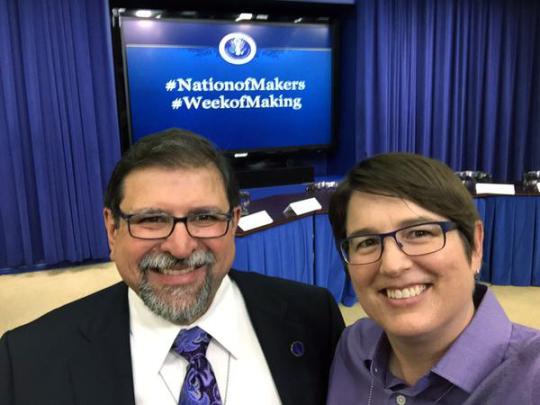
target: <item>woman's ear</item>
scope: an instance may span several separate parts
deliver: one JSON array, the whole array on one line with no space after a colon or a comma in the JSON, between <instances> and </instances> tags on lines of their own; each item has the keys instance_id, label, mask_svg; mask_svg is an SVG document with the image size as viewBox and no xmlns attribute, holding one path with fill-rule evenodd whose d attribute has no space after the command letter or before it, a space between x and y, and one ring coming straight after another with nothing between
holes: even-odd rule
<instances>
[{"instance_id":1,"label":"woman's ear","mask_svg":"<svg viewBox=\"0 0 540 405\"><path fill-rule=\"evenodd\" d=\"M481 220L477 220L474 225L474 233L473 237L474 245L472 248L471 261L471 268L476 274L480 271L482 263L483 253L484 228Z\"/></svg>"}]
</instances>

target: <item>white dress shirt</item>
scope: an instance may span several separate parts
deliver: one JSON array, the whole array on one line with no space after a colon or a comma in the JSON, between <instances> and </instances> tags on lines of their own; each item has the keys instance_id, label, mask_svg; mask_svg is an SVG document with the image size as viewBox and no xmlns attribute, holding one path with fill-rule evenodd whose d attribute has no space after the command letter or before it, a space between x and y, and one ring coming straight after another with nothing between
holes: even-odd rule
<instances>
[{"instance_id":1,"label":"white dress shirt","mask_svg":"<svg viewBox=\"0 0 540 405\"><path fill-rule=\"evenodd\" d=\"M177 405L188 363L185 359L171 350L172 344L181 329L199 326L212 336L207 351L207 357L214 371L224 405L272 405L281 404L277 390L251 322L240 290L227 275L223 280L208 311L200 318L189 326L176 325L160 317L149 310L138 296L130 288L128 295L130 314L130 335L135 401L136 405Z\"/></svg>"}]
</instances>

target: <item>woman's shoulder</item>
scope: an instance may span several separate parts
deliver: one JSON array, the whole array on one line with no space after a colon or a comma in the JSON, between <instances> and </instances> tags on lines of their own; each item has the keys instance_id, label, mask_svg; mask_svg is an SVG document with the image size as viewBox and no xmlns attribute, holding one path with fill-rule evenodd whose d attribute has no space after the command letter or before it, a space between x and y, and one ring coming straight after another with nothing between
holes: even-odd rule
<instances>
[{"instance_id":1,"label":"woman's shoulder","mask_svg":"<svg viewBox=\"0 0 540 405\"><path fill-rule=\"evenodd\" d=\"M346 328L345 329L340 339L340 345L342 349L351 352L364 352L372 351L377 344L384 332L378 324L368 317L365 317L358 320Z\"/></svg>"}]
</instances>

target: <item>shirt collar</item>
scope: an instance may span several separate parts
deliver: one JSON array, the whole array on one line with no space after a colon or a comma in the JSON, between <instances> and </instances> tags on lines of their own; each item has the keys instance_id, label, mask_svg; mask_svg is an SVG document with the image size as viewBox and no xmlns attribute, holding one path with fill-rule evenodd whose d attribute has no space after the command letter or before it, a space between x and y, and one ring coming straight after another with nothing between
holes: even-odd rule
<instances>
[{"instance_id":1,"label":"shirt collar","mask_svg":"<svg viewBox=\"0 0 540 405\"><path fill-rule=\"evenodd\" d=\"M474 302L479 302L474 317L438 363L433 367L431 371L469 393L502 361L511 336L512 324L492 292L485 285L477 284L475 290ZM382 329L372 321L368 320L374 324L369 327L365 336L365 343L374 342L367 346L360 342L363 364L369 369L371 374L383 379L386 373L390 350L388 339Z\"/></svg>"},{"instance_id":2,"label":"shirt collar","mask_svg":"<svg viewBox=\"0 0 540 405\"><path fill-rule=\"evenodd\" d=\"M130 314L130 331L132 344L136 347L137 352L144 352L145 366L154 373L158 372L162 366L175 338L181 329L181 325L176 325L155 314L146 306L138 295L130 288L128 291L128 298Z\"/></svg>"},{"instance_id":3,"label":"shirt collar","mask_svg":"<svg viewBox=\"0 0 540 405\"><path fill-rule=\"evenodd\" d=\"M144 347L148 361L147 367L157 372L161 367L172 346L174 341L180 330L197 326L201 327L212 336L214 341L236 358L242 355L242 342L238 337L238 331L243 329L242 319L238 316L237 307L244 302L238 300L238 294L241 300L241 294L236 293L229 276L225 276L207 312L200 318L190 325L177 325L153 313L133 290L129 288L128 297L130 312L130 328L131 338L138 347Z\"/></svg>"},{"instance_id":4,"label":"shirt collar","mask_svg":"<svg viewBox=\"0 0 540 405\"><path fill-rule=\"evenodd\" d=\"M241 294L228 275L223 280L215 296L211 305L205 314L191 325L188 327L199 326L211 335L213 339L235 358L240 357L243 351L242 331L244 326L243 318L239 315L242 314L240 306L244 304Z\"/></svg>"},{"instance_id":5,"label":"shirt collar","mask_svg":"<svg viewBox=\"0 0 540 405\"><path fill-rule=\"evenodd\" d=\"M448 351L432 370L432 371L469 393L502 361L510 339L512 328L512 324L497 301L494 295L485 285L477 284L475 291L475 300L480 301L473 319L452 345Z\"/></svg>"}]
</instances>

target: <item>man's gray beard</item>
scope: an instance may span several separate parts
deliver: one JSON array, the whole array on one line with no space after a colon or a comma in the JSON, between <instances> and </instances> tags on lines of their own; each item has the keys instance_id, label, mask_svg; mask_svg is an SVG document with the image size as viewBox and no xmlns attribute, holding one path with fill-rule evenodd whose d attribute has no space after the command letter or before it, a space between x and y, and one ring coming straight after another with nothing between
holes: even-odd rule
<instances>
[{"instance_id":1,"label":"man's gray beard","mask_svg":"<svg viewBox=\"0 0 540 405\"><path fill-rule=\"evenodd\" d=\"M198 250L186 259L179 259L167 253L157 253L145 255L138 266L141 271L141 280L139 284L139 295L147 307L156 314L176 324L186 325L191 323L206 312L217 289L218 281L213 278L212 266L215 262L215 256L210 252ZM147 274L150 269L157 270L173 269L178 266L183 267L187 266L195 268L203 266L207 267L203 285L197 290L192 286L163 286L157 289L149 284Z\"/></svg>"}]
</instances>

